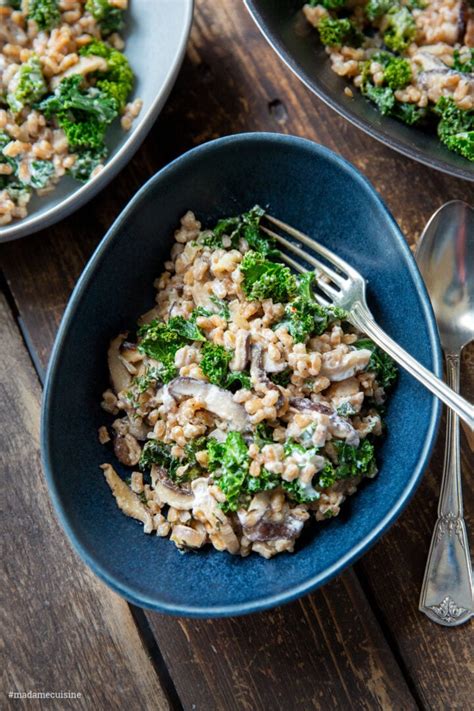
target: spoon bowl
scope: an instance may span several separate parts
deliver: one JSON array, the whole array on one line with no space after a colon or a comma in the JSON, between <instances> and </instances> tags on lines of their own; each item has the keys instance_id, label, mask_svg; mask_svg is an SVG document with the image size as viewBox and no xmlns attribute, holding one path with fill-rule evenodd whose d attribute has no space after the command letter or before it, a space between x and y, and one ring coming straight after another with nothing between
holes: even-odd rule
<instances>
[{"instance_id":1,"label":"spoon bowl","mask_svg":"<svg viewBox=\"0 0 474 711\"><path fill-rule=\"evenodd\" d=\"M436 317L443 349L448 352L460 350L474 338L474 249L474 209L464 202L456 200L445 204L431 217L422 234L416 256L418 264L428 290Z\"/></svg>"}]
</instances>

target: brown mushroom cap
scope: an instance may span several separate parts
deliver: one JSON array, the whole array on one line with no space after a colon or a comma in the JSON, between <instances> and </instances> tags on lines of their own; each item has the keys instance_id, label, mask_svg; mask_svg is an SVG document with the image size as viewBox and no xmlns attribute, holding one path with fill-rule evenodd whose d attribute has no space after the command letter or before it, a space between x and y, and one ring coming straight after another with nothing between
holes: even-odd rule
<instances>
[{"instance_id":1,"label":"brown mushroom cap","mask_svg":"<svg viewBox=\"0 0 474 711\"><path fill-rule=\"evenodd\" d=\"M193 494L189 486L185 484L180 486L170 479L166 470L162 467L156 465L152 465L151 472L151 477L154 488L161 502L180 510L187 510L192 508L194 500Z\"/></svg>"},{"instance_id":2,"label":"brown mushroom cap","mask_svg":"<svg viewBox=\"0 0 474 711\"><path fill-rule=\"evenodd\" d=\"M269 379L263 365L263 351L262 346L258 344L254 344L251 348L251 353L250 374L253 385L264 384L269 389L278 391L279 396L275 406L278 411L285 404L285 400L279 387Z\"/></svg>"},{"instance_id":3,"label":"brown mushroom cap","mask_svg":"<svg viewBox=\"0 0 474 711\"><path fill-rule=\"evenodd\" d=\"M360 441L359 435L351 423L346 419L337 414L336 410L326 403L312 401L308 398L301 398L295 397L290 399L290 407L296 410L309 410L314 411L329 417L329 429L332 435L338 438L345 439L347 443L353 446L358 446Z\"/></svg>"},{"instance_id":4,"label":"brown mushroom cap","mask_svg":"<svg viewBox=\"0 0 474 711\"><path fill-rule=\"evenodd\" d=\"M168 390L171 395L176 398L185 397L194 397L203 403L204 408L221 418L227 420L232 423L232 429L236 431L243 431L250 428L250 421L246 412L243 406L235 402L231 393L215 385L199 379L184 377L177 377L168 384Z\"/></svg>"},{"instance_id":5,"label":"brown mushroom cap","mask_svg":"<svg viewBox=\"0 0 474 711\"><path fill-rule=\"evenodd\" d=\"M121 347L127 335L126 333L121 333L116 338L111 341L108 351L108 364L111 382L115 393L116 394L130 387L132 377L130 373L119 358Z\"/></svg>"}]
</instances>

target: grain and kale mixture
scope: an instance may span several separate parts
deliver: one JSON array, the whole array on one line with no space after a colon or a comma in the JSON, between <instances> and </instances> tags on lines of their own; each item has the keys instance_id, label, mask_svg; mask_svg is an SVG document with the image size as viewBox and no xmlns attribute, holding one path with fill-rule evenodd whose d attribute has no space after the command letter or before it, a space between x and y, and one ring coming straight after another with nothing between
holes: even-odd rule
<instances>
[{"instance_id":1,"label":"grain and kale mixture","mask_svg":"<svg viewBox=\"0 0 474 711\"><path fill-rule=\"evenodd\" d=\"M128 130L141 108L141 99L128 103L134 81L133 72L123 51L124 43L120 33L124 26L128 0L0 0L0 226L25 217L32 194L44 195L53 190L61 177L67 174L82 182L86 182L101 170L107 156L105 138L109 125L119 116L124 130Z\"/></svg>"},{"instance_id":2,"label":"grain and kale mixture","mask_svg":"<svg viewBox=\"0 0 474 711\"><path fill-rule=\"evenodd\" d=\"M117 419L99 430L100 443L112 446L118 460L131 470L124 480L109 463L101 466L120 510L143 523L145 532L169 537L181 549L200 548L210 542L217 550L245 556L253 551L267 558L284 551L291 551L307 520L321 521L338 515L343 499L354 493L362 479L376 475L375 442L382 433L385 393L398 375L392 360L347 322L343 310L319 306L314 295L315 273L297 277L279 259L279 253L260 228L263 211L257 206L242 216L220 220L212 230L203 230L191 211L183 216L166 269L156 281L156 305L139 319L135 339L122 332L110 343L108 362L112 387L103 394L102 407Z\"/></svg>"},{"instance_id":3,"label":"grain and kale mixture","mask_svg":"<svg viewBox=\"0 0 474 711\"><path fill-rule=\"evenodd\" d=\"M440 140L446 147L474 162L474 0L312 0L302 8L307 20L316 28L329 56L333 71L340 76L349 78L367 99L374 103L380 113L426 130L436 131ZM352 97L352 90L346 86L345 93Z\"/></svg>"}]
</instances>

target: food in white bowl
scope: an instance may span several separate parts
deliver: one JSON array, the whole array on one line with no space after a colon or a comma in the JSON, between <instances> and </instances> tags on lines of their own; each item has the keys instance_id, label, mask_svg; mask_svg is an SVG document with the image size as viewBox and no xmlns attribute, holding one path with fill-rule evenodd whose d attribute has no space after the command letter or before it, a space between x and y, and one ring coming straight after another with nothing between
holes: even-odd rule
<instances>
[{"instance_id":1,"label":"food in white bowl","mask_svg":"<svg viewBox=\"0 0 474 711\"><path fill-rule=\"evenodd\" d=\"M0 8L0 226L26 217L30 200L34 193L43 196L53 191L61 178L66 174L81 182L86 182L102 171L108 152L105 141L109 126L118 120L124 130L129 130L140 111L142 102L139 98L129 101L134 86L134 73L124 52L125 44L121 33L125 26L128 0L7 0Z\"/></svg>"},{"instance_id":2,"label":"food in white bowl","mask_svg":"<svg viewBox=\"0 0 474 711\"><path fill-rule=\"evenodd\" d=\"M267 559L283 551L292 552L306 522L336 517L345 498L355 492L362 479L376 476L375 444L382 433L386 392L397 378L393 361L347 322L343 310L318 305L313 293L316 277L312 272L298 278L279 259L278 251L258 226L263 212L258 206L241 216L220 220L212 230L202 230L192 211L183 216L164 272L156 281L156 305L140 318L135 338L122 332L110 344L108 359L112 387L104 392L102 407L116 418L111 425L99 428L99 440L108 447L112 439L116 458L129 469L129 477L122 479L111 464L101 465L120 510L143 523L145 532L169 537L181 549L195 549L210 544L218 550L246 556L254 551Z\"/></svg>"}]
</instances>

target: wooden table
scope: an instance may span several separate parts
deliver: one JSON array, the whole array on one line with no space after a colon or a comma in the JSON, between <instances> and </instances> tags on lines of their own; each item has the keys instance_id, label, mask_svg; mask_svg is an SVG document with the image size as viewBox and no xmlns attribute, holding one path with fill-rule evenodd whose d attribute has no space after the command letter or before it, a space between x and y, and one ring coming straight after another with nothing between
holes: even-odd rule
<instances>
[{"instance_id":1,"label":"wooden table","mask_svg":"<svg viewBox=\"0 0 474 711\"><path fill-rule=\"evenodd\" d=\"M82 694L77 700L29 701L32 708L242 710L271 709L473 709L472 625L450 630L433 624L417 611L418 596L435 516L443 453L441 434L431 466L411 504L391 530L359 563L322 589L290 605L264 613L241 618L214 620L178 619L144 611L126 603L92 575L73 552L53 513L42 474L38 449L41 387L55 333L70 293L91 252L134 193L155 171L192 146L225 134L261 130L297 134L325 144L350 160L375 184L412 244L433 211L449 198L472 199L473 185L449 178L391 152L343 120L307 91L268 47L238 0L198 0L191 40L181 74L167 106L135 158L99 196L73 216L45 232L1 247L4 294L0 303L1 464L4 475L2 502L5 506L1 532L4 545L5 604L1 626L6 638L2 691L70 691ZM473 477L464 477L466 514L473 513ZM473 352L464 362L464 381L473 396ZM463 462L466 474L473 455L463 441ZM20 703L3 696L0 705Z\"/></svg>"}]
</instances>

